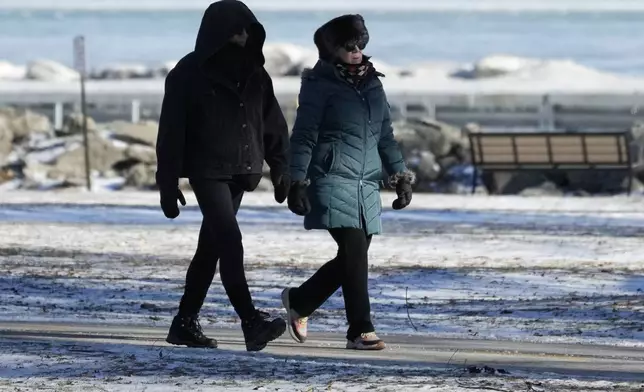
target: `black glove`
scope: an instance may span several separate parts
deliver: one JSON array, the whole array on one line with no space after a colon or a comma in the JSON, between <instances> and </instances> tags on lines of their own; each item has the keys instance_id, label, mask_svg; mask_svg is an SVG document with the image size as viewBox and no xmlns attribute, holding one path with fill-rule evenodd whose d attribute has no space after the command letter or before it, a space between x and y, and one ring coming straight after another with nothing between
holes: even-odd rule
<instances>
[{"instance_id":1,"label":"black glove","mask_svg":"<svg viewBox=\"0 0 644 392\"><path fill-rule=\"evenodd\" d=\"M288 207L291 211L297 215L304 216L311 212L311 206L307 194L307 184L300 181L296 181L290 184L290 191L288 197Z\"/></svg>"},{"instance_id":2,"label":"black glove","mask_svg":"<svg viewBox=\"0 0 644 392\"><path fill-rule=\"evenodd\" d=\"M160 191L160 201L161 207L165 216L170 219L173 219L179 216L180 212L177 204L177 200L181 203L182 207L186 205L186 201L184 196L180 190L175 187L170 188L162 189Z\"/></svg>"},{"instance_id":3,"label":"black glove","mask_svg":"<svg viewBox=\"0 0 644 392\"><path fill-rule=\"evenodd\" d=\"M411 202L412 198L412 185L411 180L407 177L401 177L396 184L396 191L398 198L392 202L392 209L397 210L403 209L408 206Z\"/></svg>"},{"instance_id":4,"label":"black glove","mask_svg":"<svg viewBox=\"0 0 644 392\"><path fill-rule=\"evenodd\" d=\"M271 180L273 184L274 188L274 196L277 203L282 204L286 199L289 194L291 184L290 175L271 171Z\"/></svg>"}]
</instances>

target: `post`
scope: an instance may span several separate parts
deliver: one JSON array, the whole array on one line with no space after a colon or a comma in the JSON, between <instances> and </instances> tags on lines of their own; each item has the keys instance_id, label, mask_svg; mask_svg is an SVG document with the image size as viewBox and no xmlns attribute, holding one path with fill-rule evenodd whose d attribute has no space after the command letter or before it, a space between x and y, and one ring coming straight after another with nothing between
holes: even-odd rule
<instances>
[{"instance_id":1,"label":"post","mask_svg":"<svg viewBox=\"0 0 644 392\"><path fill-rule=\"evenodd\" d=\"M133 100L131 104L131 122L135 124L139 123L140 121L140 101L138 100Z\"/></svg>"},{"instance_id":2,"label":"post","mask_svg":"<svg viewBox=\"0 0 644 392\"><path fill-rule=\"evenodd\" d=\"M556 124L555 125L554 110L550 100L550 96L547 94L542 96L542 101L540 106L539 115L539 127L541 131L554 131Z\"/></svg>"},{"instance_id":3,"label":"post","mask_svg":"<svg viewBox=\"0 0 644 392\"><path fill-rule=\"evenodd\" d=\"M54 131L58 131L62 130L63 126L64 108L64 106L62 102L57 102L55 103L54 112Z\"/></svg>"},{"instance_id":4,"label":"post","mask_svg":"<svg viewBox=\"0 0 644 392\"><path fill-rule=\"evenodd\" d=\"M88 190L91 191L91 169L89 153L89 147L87 123L87 111L85 85L86 74L85 53L85 41L84 36L77 36L74 40L74 59L75 67L79 73L80 79L80 94L82 118L83 118L82 124L85 161L85 167L86 185Z\"/></svg>"}]
</instances>

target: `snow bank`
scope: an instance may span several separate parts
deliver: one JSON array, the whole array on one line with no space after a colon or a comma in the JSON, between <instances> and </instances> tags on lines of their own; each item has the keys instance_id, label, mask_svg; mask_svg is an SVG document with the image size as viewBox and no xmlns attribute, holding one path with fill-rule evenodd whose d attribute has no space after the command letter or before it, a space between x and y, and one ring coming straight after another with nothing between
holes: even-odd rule
<instances>
[{"instance_id":1,"label":"snow bank","mask_svg":"<svg viewBox=\"0 0 644 392\"><path fill-rule=\"evenodd\" d=\"M77 80L79 77L78 72L62 64L49 60L37 60L28 64L26 77L29 79L51 82L64 82Z\"/></svg>"},{"instance_id":2,"label":"snow bank","mask_svg":"<svg viewBox=\"0 0 644 392\"><path fill-rule=\"evenodd\" d=\"M27 74L26 67L22 66L15 65L7 61L0 61L0 80L16 80L25 79Z\"/></svg>"},{"instance_id":3,"label":"snow bank","mask_svg":"<svg viewBox=\"0 0 644 392\"><path fill-rule=\"evenodd\" d=\"M499 94L538 94L553 93L576 94L627 94L644 93L644 77L622 76L600 71L565 59L545 59L525 58L506 55L493 55L481 59L473 64L461 65L445 62L426 62L403 67L396 67L375 61L376 68L387 76L382 80L389 94L423 93L430 94L471 94L476 93ZM166 64L150 67L133 64L118 65L94 72L92 76L97 79L88 83L88 94L163 94L162 77L177 64L169 60ZM313 66L317 60L317 51L291 44L273 43L265 46L266 68L273 77L276 92L283 94L297 94L300 86L299 76L303 69ZM63 84L59 82L76 80L77 72L52 61L41 61L32 64L28 71L28 78L43 82L57 82L37 84L33 81L19 80L8 80L0 85L0 94L55 94L78 93L76 84Z\"/></svg>"}]
</instances>

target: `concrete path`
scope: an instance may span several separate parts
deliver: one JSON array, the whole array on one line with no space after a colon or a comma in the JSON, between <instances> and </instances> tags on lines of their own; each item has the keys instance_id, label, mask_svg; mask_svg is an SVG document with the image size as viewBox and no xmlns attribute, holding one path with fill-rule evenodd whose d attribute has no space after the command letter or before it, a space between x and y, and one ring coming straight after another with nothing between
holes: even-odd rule
<instances>
[{"instance_id":1,"label":"concrete path","mask_svg":"<svg viewBox=\"0 0 644 392\"><path fill-rule=\"evenodd\" d=\"M488 366L513 372L526 372L534 375L551 373L577 378L632 381L644 381L644 349L622 347L562 344L543 344L503 341L444 339L397 335L384 336L389 349L379 352L358 352L344 349L344 339L340 334L312 333L306 344L301 345L293 342L287 334L269 346L263 353L296 358L300 356L358 361L365 363L374 362L389 362L393 365L425 366L443 368L454 366ZM0 322L0 340L19 340L23 341L56 340L83 342L105 342L136 345L167 345L163 340L167 331L165 327L141 327L117 325L74 324L23 322ZM245 350L240 330L234 329L206 330L207 334L218 339L222 349L233 350Z\"/></svg>"}]
</instances>

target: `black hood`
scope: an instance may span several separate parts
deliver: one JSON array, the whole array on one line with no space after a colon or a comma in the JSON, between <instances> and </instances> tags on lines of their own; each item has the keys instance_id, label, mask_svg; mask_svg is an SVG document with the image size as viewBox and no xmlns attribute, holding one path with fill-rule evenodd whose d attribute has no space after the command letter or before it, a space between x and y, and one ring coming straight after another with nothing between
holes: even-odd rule
<instances>
[{"instance_id":1,"label":"black hood","mask_svg":"<svg viewBox=\"0 0 644 392\"><path fill-rule=\"evenodd\" d=\"M265 61L262 51L266 37L266 33L263 27L252 12L243 2L236 0L220 0L210 5L204 13L198 34L195 47L195 52L201 63L205 62L227 44L230 38L245 28L249 35L249 38L246 47L254 53L259 65L263 65Z\"/></svg>"},{"instance_id":2,"label":"black hood","mask_svg":"<svg viewBox=\"0 0 644 392\"><path fill-rule=\"evenodd\" d=\"M349 42L366 46L369 41L369 34L362 16L358 14L350 14L337 17L324 24L315 33L314 38L314 42L318 49L320 59L330 61L334 60L336 50Z\"/></svg>"}]
</instances>

